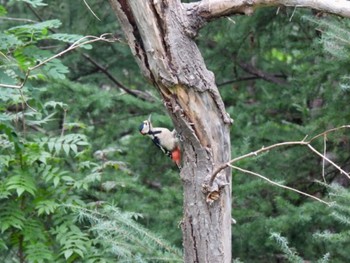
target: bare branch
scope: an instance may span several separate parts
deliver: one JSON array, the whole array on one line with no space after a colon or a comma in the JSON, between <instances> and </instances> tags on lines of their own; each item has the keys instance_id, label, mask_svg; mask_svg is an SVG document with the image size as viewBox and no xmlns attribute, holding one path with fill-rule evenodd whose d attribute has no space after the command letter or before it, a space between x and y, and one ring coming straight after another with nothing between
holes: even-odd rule
<instances>
[{"instance_id":1,"label":"bare branch","mask_svg":"<svg viewBox=\"0 0 350 263\"><path fill-rule=\"evenodd\" d=\"M256 9L261 7L268 6L287 6L303 8L309 8L346 17L350 17L350 2L346 0L339 0L335 1L329 0L317 0L319 1L311 0L248 0L225 1L219 0L207 0L193 3L185 4L186 7L191 13L196 15L207 21L217 18L230 15L239 14L251 15Z\"/></svg>"},{"instance_id":2,"label":"bare branch","mask_svg":"<svg viewBox=\"0 0 350 263\"><path fill-rule=\"evenodd\" d=\"M4 84L0 83L0 87L6 88L17 89L21 89L22 88L21 85L14 85Z\"/></svg>"},{"instance_id":3,"label":"bare branch","mask_svg":"<svg viewBox=\"0 0 350 263\"><path fill-rule=\"evenodd\" d=\"M318 134L310 139L309 141L310 143L316 139L320 137L328 134L329 133L343 129L347 129L350 128L350 125L342 125L344 126L340 126L335 128L329 129L319 134Z\"/></svg>"},{"instance_id":4,"label":"bare branch","mask_svg":"<svg viewBox=\"0 0 350 263\"><path fill-rule=\"evenodd\" d=\"M328 162L332 165L337 169L339 170L341 174L343 174L349 178L350 180L350 175L339 166L332 161L330 159L323 155L319 152L312 146L310 145L312 144L307 144L308 148L310 149L315 153Z\"/></svg>"},{"instance_id":5,"label":"bare branch","mask_svg":"<svg viewBox=\"0 0 350 263\"><path fill-rule=\"evenodd\" d=\"M265 72L257 68L251 64L242 62L238 62L238 65L245 71L249 73L267 81L270 82L281 85L286 84L286 82L284 79L280 79L276 77L272 74Z\"/></svg>"},{"instance_id":6,"label":"bare branch","mask_svg":"<svg viewBox=\"0 0 350 263\"><path fill-rule=\"evenodd\" d=\"M93 11L85 0L83 0L84 3L93 15L94 17L100 21L101 21L99 18Z\"/></svg>"},{"instance_id":7,"label":"bare branch","mask_svg":"<svg viewBox=\"0 0 350 263\"><path fill-rule=\"evenodd\" d=\"M267 147L264 147L264 146L260 149L238 157L233 159L230 161L219 166L213 173L210 180L210 184L211 186L216 177L218 173L222 170L226 168L232 163L234 163L240 160L250 157L259 155L260 153L268 151L275 148L283 146L300 145L308 145L309 142L301 141L293 141L289 142L284 142L271 145Z\"/></svg>"},{"instance_id":8,"label":"bare branch","mask_svg":"<svg viewBox=\"0 0 350 263\"><path fill-rule=\"evenodd\" d=\"M111 33L104 33L106 34L102 34L100 37L92 36L86 36L80 39L75 42L70 46L66 49L59 53L43 61L37 65L28 69L31 71L54 59L61 56L66 53L79 47L83 45L84 45L99 41L112 42L116 41L116 40L112 35ZM89 39L83 42L82 41L86 39Z\"/></svg>"},{"instance_id":9,"label":"bare branch","mask_svg":"<svg viewBox=\"0 0 350 263\"><path fill-rule=\"evenodd\" d=\"M123 84L118 80L108 71L106 67L103 66L93 59L87 54L84 53L83 56L85 58L92 64L100 71L106 75L111 81L117 85L117 86L128 94L140 99L146 101L154 102L155 101L153 97L150 95L140 90L134 90L130 89Z\"/></svg>"},{"instance_id":10,"label":"bare branch","mask_svg":"<svg viewBox=\"0 0 350 263\"><path fill-rule=\"evenodd\" d=\"M263 79L262 77L258 76L251 76L249 77L243 77L226 81L217 84L218 87L226 85L233 83L241 82L246 81L261 79ZM281 74L282 75L273 74L272 77L276 79L280 78L283 80L279 81L285 83L286 76Z\"/></svg>"},{"instance_id":11,"label":"bare branch","mask_svg":"<svg viewBox=\"0 0 350 263\"><path fill-rule=\"evenodd\" d=\"M0 20L6 20L11 21L22 22L37 23L37 21L29 19L21 18L5 17L0 17Z\"/></svg>"},{"instance_id":12,"label":"bare branch","mask_svg":"<svg viewBox=\"0 0 350 263\"><path fill-rule=\"evenodd\" d=\"M326 156L327 146L327 137L326 133L323 137L323 156ZM325 174L325 158L322 158L322 175L324 183L326 183Z\"/></svg>"},{"instance_id":13,"label":"bare branch","mask_svg":"<svg viewBox=\"0 0 350 263\"><path fill-rule=\"evenodd\" d=\"M350 125L344 125L339 127L333 128L319 134L313 137L308 141L306 141L307 135L303 140L299 141L294 141L278 143L265 147L264 146L260 149L241 156L235 158L226 163L220 164L214 171L209 181L209 186L212 186L215 179L220 172L221 171L229 166L232 167L231 164L241 160L249 157L256 156L262 153L279 147L290 146L294 146L299 145L306 146L317 155L321 157L325 161L329 162L333 166L342 174L346 175L350 180L350 175L339 166L323 154L316 150L311 144L311 142L322 136L325 136L330 133L346 128L350 128Z\"/></svg>"},{"instance_id":14,"label":"bare branch","mask_svg":"<svg viewBox=\"0 0 350 263\"><path fill-rule=\"evenodd\" d=\"M329 206L331 205L331 204L321 199L311 195L304 192L291 187L289 187L271 180L268 178L257 173L245 169L239 168L241 167L234 166L230 164L229 166L244 173L253 175L258 177L272 184L282 188L296 192L300 194L314 199Z\"/></svg>"}]
</instances>

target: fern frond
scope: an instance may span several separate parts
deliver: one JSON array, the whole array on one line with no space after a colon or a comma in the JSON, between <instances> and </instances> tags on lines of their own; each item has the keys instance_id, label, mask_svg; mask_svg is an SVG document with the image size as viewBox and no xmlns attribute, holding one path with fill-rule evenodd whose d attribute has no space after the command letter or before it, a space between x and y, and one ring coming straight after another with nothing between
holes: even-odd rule
<instances>
[{"instance_id":1,"label":"fern frond","mask_svg":"<svg viewBox=\"0 0 350 263\"><path fill-rule=\"evenodd\" d=\"M8 202L0 204L0 229L2 233L4 232L11 227L18 229L22 229L25 221L26 220L24 212L18 208L18 207L14 201L10 202Z\"/></svg>"},{"instance_id":2,"label":"fern frond","mask_svg":"<svg viewBox=\"0 0 350 263\"><path fill-rule=\"evenodd\" d=\"M37 263L48 262L53 262L55 257L55 256L46 244L38 242L37 243L29 244L29 245L25 247L26 260L29 262Z\"/></svg>"},{"instance_id":3,"label":"fern frond","mask_svg":"<svg viewBox=\"0 0 350 263\"><path fill-rule=\"evenodd\" d=\"M34 196L37 189L36 186L34 179L30 175L24 174L20 174L9 177L6 184L7 190L16 190L18 197L19 197L25 192L27 192Z\"/></svg>"},{"instance_id":4,"label":"fern frond","mask_svg":"<svg viewBox=\"0 0 350 263\"><path fill-rule=\"evenodd\" d=\"M47 233L44 224L37 218L27 218L25 222L24 223L22 232L23 236L23 240L28 243L32 243L47 242Z\"/></svg>"}]
</instances>

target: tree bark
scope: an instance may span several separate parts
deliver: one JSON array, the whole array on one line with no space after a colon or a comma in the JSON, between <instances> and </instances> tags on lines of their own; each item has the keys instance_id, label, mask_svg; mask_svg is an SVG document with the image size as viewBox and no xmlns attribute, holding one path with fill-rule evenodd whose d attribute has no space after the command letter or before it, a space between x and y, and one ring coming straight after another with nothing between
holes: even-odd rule
<instances>
[{"instance_id":1,"label":"tree bark","mask_svg":"<svg viewBox=\"0 0 350 263\"><path fill-rule=\"evenodd\" d=\"M208 71L193 38L201 22L201 18L196 18L188 14L184 6L180 1L110 0L110 4L118 17L132 51L143 73L156 87L160 93L182 141L182 167L180 175L184 189L184 214L182 223L184 256L185 262L231 262L231 172L230 167L221 172L212 185L208 185L215 166L230 160L230 146L229 127L232 121L226 112L220 95L216 86L213 73Z\"/></svg>"}]
</instances>

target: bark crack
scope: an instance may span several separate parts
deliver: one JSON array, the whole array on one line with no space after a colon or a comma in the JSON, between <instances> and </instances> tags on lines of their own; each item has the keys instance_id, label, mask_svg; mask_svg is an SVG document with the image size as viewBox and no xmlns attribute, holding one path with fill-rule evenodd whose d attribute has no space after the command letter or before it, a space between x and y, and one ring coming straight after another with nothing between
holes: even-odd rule
<instances>
[{"instance_id":1,"label":"bark crack","mask_svg":"<svg viewBox=\"0 0 350 263\"><path fill-rule=\"evenodd\" d=\"M160 3L156 4L151 4L151 9L154 15L157 22L160 34L160 38L165 52L164 53L168 60L167 63L172 72L173 77L176 78L175 69L172 63L172 57L166 39L167 32L165 22L166 24L166 19L163 18L165 13L164 9L168 7L163 0Z\"/></svg>"},{"instance_id":2,"label":"bark crack","mask_svg":"<svg viewBox=\"0 0 350 263\"><path fill-rule=\"evenodd\" d=\"M199 263L199 258L198 254L196 238L194 232L194 230L193 219L191 215L189 218L190 229L192 242L193 244L193 249L195 256L194 254L195 261L193 261Z\"/></svg>"}]
</instances>

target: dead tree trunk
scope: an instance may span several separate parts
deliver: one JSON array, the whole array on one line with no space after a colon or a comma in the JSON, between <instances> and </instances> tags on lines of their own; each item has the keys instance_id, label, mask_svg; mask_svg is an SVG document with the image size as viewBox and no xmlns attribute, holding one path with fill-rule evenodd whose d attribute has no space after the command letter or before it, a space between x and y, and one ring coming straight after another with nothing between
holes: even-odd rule
<instances>
[{"instance_id":1,"label":"dead tree trunk","mask_svg":"<svg viewBox=\"0 0 350 263\"><path fill-rule=\"evenodd\" d=\"M203 22L201 18L192 15L191 8L186 8L180 1L170 0L157 1L135 0L110 0L111 5L116 14L125 33L127 40L143 74L153 83L160 93L177 130L182 139L183 167L180 174L184 188L184 215L182 225L185 262L231 262L231 184L230 175L231 171L228 167L218 175L212 185L208 185L215 166L230 160L230 146L229 127L232 121L226 112L223 103L216 86L213 73L208 71L201 55L193 39Z\"/></svg>"}]
</instances>

